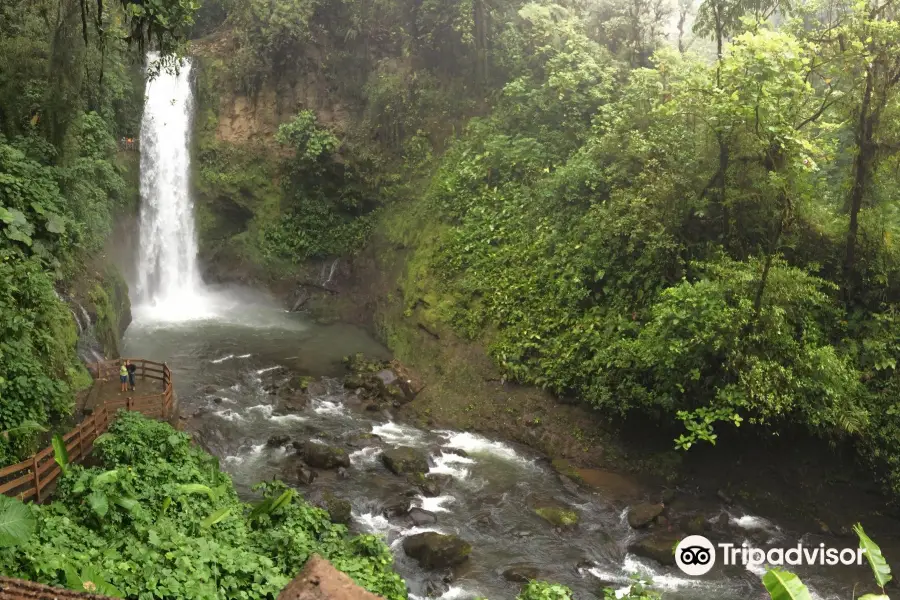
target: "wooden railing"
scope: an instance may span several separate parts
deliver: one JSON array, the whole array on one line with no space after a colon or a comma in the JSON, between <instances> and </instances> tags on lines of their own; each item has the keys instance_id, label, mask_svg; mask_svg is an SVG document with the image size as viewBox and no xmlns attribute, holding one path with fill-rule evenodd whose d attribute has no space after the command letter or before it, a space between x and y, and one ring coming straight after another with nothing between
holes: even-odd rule
<instances>
[{"instance_id":1,"label":"wooden railing","mask_svg":"<svg viewBox=\"0 0 900 600\"><path fill-rule=\"evenodd\" d=\"M97 437L106 431L120 409L137 411L148 417L160 419L167 419L172 412L173 394L172 373L166 364L140 359L129 359L137 368L134 376L146 379L161 381L161 389L159 393L106 401L93 408L93 412L72 430L62 436L71 462L80 462L89 454ZM55 481L61 471L55 461L54 448L50 445L24 461L0 469L0 493L24 500L32 499L38 503L47 496L43 491ZM120 366L126 358L95 363L88 366L95 378L94 388L105 385L117 385ZM107 383L114 375L114 383Z\"/></svg>"}]
</instances>

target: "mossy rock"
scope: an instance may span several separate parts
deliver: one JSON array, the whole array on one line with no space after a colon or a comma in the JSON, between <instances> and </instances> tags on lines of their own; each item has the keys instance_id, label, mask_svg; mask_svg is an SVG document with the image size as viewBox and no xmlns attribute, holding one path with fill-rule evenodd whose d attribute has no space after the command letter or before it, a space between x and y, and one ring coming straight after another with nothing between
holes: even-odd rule
<instances>
[{"instance_id":1,"label":"mossy rock","mask_svg":"<svg viewBox=\"0 0 900 600\"><path fill-rule=\"evenodd\" d=\"M663 565L674 566L675 560L674 549L683 536L676 532L666 532L657 533L637 541L629 545L628 550L634 554L641 557L649 558Z\"/></svg>"},{"instance_id":2,"label":"mossy rock","mask_svg":"<svg viewBox=\"0 0 900 600\"><path fill-rule=\"evenodd\" d=\"M352 506L350 501L336 496L329 492L325 492L323 499L324 508L328 511L332 522L346 525L350 523L352 519Z\"/></svg>"},{"instance_id":3,"label":"mossy rock","mask_svg":"<svg viewBox=\"0 0 900 600\"><path fill-rule=\"evenodd\" d=\"M628 522L631 527L637 529L646 527L651 524L654 520L661 515L664 509L664 504L656 504L642 503L629 508L627 516Z\"/></svg>"},{"instance_id":4,"label":"mossy rock","mask_svg":"<svg viewBox=\"0 0 900 600\"><path fill-rule=\"evenodd\" d=\"M428 462L426 456L418 450L410 447L398 447L384 450L381 456L383 464L393 473L397 475L409 475L427 472L429 468Z\"/></svg>"},{"instance_id":5,"label":"mossy rock","mask_svg":"<svg viewBox=\"0 0 900 600\"><path fill-rule=\"evenodd\" d=\"M454 535L447 535L435 532L425 532L407 537L403 541L404 552L419 563L424 569L438 569L455 566L467 560L471 552L472 548L469 543Z\"/></svg>"},{"instance_id":6,"label":"mossy rock","mask_svg":"<svg viewBox=\"0 0 900 600\"><path fill-rule=\"evenodd\" d=\"M556 527L565 528L571 528L576 526L580 519L576 511L566 508L554 506L544 506L533 509L536 514L548 522Z\"/></svg>"},{"instance_id":7,"label":"mossy rock","mask_svg":"<svg viewBox=\"0 0 900 600\"><path fill-rule=\"evenodd\" d=\"M302 454L305 462L311 467L323 469L335 469L341 467L348 468L351 466L349 456L346 451L342 448L312 441L308 441L303 446Z\"/></svg>"}]
</instances>

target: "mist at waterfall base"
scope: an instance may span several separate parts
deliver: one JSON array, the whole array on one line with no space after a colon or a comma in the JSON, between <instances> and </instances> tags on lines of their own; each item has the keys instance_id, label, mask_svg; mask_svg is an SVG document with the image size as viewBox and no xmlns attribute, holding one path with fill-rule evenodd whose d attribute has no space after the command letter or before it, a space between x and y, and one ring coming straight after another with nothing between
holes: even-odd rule
<instances>
[{"instance_id":1,"label":"mist at waterfall base","mask_svg":"<svg viewBox=\"0 0 900 600\"><path fill-rule=\"evenodd\" d=\"M599 493L566 485L541 458L527 450L467 432L425 430L396 422L393 415L359 410L359 398L340 385L341 357L357 352L388 359L388 352L362 330L345 324L322 325L287 310L264 293L246 288L205 286L200 276L189 182L189 141L192 104L189 61L175 74L163 73L149 83L141 134L141 213L139 261L134 289L134 319L124 338L124 354L168 362L173 369L179 409L196 438L222 461L244 499L253 498L252 484L276 476L310 497L328 490L352 502L352 530L381 534L394 552L397 569L406 580L415 599L429 595L447 600L487 597L496 600L515 598L521 586L502 577L503 570L520 563L537 567L541 578L571 586L579 598L596 597L604 584L623 590L634 572L651 577L667 599L733 600L765 597L757 571L718 569L698 580L628 553L629 543L648 533L631 530L624 516L627 503L613 493ZM453 573L424 571L402 552L403 538L427 530L457 534L474 545L470 559ZM349 448L351 463L346 479L324 470L310 487L297 482L298 456L291 447L267 443L276 434L297 441L317 440ZM413 446L429 457L430 472L450 477L437 498L413 493L407 481L388 472L379 458L386 447ZM710 506L706 516L711 520L725 514L736 535L792 546L801 536L785 532L775 523L719 506ZM797 570L819 598L845 598L867 574L846 569L819 570L813 567ZM304 408L283 410L274 391L294 374L318 377ZM549 500L579 512L581 522L574 530L556 530L534 513L533 502ZM405 499L435 514L436 524L416 527L406 515L386 516L385 508ZM805 533L805 544L817 542Z\"/></svg>"}]
</instances>

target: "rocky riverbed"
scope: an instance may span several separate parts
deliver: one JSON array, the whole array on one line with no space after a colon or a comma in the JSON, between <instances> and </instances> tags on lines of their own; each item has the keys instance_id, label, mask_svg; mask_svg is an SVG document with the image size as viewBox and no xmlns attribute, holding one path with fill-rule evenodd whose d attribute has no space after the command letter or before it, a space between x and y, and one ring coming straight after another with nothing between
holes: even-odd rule
<instances>
[{"instance_id":1,"label":"rocky riverbed","mask_svg":"<svg viewBox=\"0 0 900 600\"><path fill-rule=\"evenodd\" d=\"M174 366L184 424L209 451L218 456L242 495L251 498L255 482L279 477L353 529L384 536L394 551L397 566L415 597L512 599L526 580L537 577L569 584L581 598L593 597L604 587L627 587L632 573L649 577L667 598L730 600L761 596L760 571L718 566L702 579L687 578L673 564L672 545L687 533L702 533L711 539L760 546L826 543L838 547L855 546L855 540L835 532L797 530L793 525L755 515L728 494L713 499L668 485L645 485L621 474L558 463L525 447L465 431L414 426L397 419L427 385L357 329L339 325L320 326L275 309L256 316L252 326L246 325L247 311L243 309L232 318L175 324L136 323L125 336L127 353L168 359ZM864 568L812 568L796 569L820 598L849 598L855 582L870 580ZM374 358L355 357L357 349Z\"/></svg>"}]
</instances>

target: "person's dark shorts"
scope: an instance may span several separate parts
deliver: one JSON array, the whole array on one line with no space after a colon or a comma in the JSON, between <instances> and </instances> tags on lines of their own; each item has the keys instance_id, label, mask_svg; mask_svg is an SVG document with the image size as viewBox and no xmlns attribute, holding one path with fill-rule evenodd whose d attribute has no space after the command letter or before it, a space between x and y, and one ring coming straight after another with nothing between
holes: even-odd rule
<instances>
[{"instance_id":1,"label":"person's dark shorts","mask_svg":"<svg viewBox=\"0 0 900 600\"><path fill-rule=\"evenodd\" d=\"M128 379L128 377L124 375L120 375L120 382L124 384L125 383L127 383Z\"/></svg>"}]
</instances>

